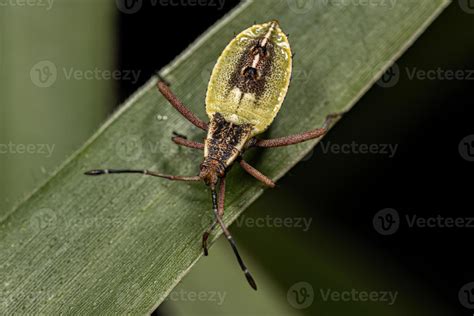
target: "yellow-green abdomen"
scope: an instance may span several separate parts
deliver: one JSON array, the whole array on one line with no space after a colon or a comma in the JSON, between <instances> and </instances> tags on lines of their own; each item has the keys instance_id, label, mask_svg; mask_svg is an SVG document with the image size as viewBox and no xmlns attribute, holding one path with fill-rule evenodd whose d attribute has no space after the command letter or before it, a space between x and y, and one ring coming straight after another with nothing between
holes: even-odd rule
<instances>
[{"instance_id":1,"label":"yellow-green abdomen","mask_svg":"<svg viewBox=\"0 0 474 316\"><path fill-rule=\"evenodd\" d=\"M220 56L212 72L206 95L206 110L210 120L217 111L228 121L237 124L249 124L253 125L252 136L264 132L272 122L278 112L287 92L291 76L292 60L291 52L288 40L275 20L267 23L254 25L240 33L229 43Z\"/></svg>"}]
</instances>

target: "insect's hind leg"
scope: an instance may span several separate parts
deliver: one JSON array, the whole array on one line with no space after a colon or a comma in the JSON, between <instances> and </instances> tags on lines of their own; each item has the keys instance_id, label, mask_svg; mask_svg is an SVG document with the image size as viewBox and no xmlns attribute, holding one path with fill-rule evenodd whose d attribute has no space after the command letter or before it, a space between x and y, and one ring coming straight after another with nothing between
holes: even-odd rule
<instances>
[{"instance_id":1,"label":"insect's hind leg","mask_svg":"<svg viewBox=\"0 0 474 316\"><path fill-rule=\"evenodd\" d=\"M272 180L253 167L240 157L239 158L239 163L242 168L248 173L258 180L264 184L269 187L274 188L276 185Z\"/></svg>"},{"instance_id":2,"label":"insect's hind leg","mask_svg":"<svg viewBox=\"0 0 474 316\"><path fill-rule=\"evenodd\" d=\"M200 119L184 105L172 91L169 86L169 84L158 75L158 79L157 86L158 89L161 93L175 109L189 121L196 126L204 130L207 130L208 125Z\"/></svg>"},{"instance_id":3,"label":"insect's hind leg","mask_svg":"<svg viewBox=\"0 0 474 316\"><path fill-rule=\"evenodd\" d=\"M256 140L249 146L263 147L267 148L276 147L286 146L296 144L312 139L320 137L326 134L331 123L343 114L339 113L335 114L328 115L322 127L301 133L272 139L264 139Z\"/></svg>"},{"instance_id":4,"label":"insect's hind leg","mask_svg":"<svg viewBox=\"0 0 474 316\"><path fill-rule=\"evenodd\" d=\"M225 190L226 183L225 182L225 176L220 179L219 187L218 202L218 214L222 217L224 213ZM212 223L203 235L202 238L202 246L204 253L205 256L209 255L208 254L208 250L207 241L210 235L217 225L218 223L217 219L214 219L213 223Z\"/></svg>"}]
</instances>

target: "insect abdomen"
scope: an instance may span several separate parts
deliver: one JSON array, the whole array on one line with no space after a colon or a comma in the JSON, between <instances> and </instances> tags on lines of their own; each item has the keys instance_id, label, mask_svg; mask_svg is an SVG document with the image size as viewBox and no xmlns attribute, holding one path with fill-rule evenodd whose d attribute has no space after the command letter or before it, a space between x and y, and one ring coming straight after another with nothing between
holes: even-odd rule
<instances>
[{"instance_id":1,"label":"insect abdomen","mask_svg":"<svg viewBox=\"0 0 474 316\"><path fill-rule=\"evenodd\" d=\"M241 125L246 124L252 125L252 136L263 132L272 122L279 110L287 91L291 75L292 60L290 47L286 36L281 30L276 20L267 23L255 25L238 34L227 46L219 58L213 70L206 95L206 110L210 119L218 112L229 122Z\"/></svg>"}]
</instances>

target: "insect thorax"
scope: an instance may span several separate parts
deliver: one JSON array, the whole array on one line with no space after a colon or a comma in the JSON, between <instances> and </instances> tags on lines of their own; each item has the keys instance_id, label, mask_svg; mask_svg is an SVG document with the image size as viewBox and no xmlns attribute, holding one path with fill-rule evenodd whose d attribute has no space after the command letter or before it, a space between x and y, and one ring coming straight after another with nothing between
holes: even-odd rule
<instances>
[{"instance_id":1,"label":"insect thorax","mask_svg":"<svg viewBox=\"0 0 474 316\"><path fill-rule=\"evenodd\" d=\"M287 37L281 30L276 21L272 21L267 23L253 26L238 34L227 46L219 58L213 70L206 95L206 110L211 121L215 113L219 113L227 121L239 125L248 124L252 126L251 136L253 136L263 132L271 123L278 112L288 89L291 73L291 53Z\"/></svg>"},{"instance_id":2,"label":"insect thorax","mask_svg":"<svg viewBox=\"0 0 474 316\"><path fill-rule=\"evenodd\" d=\"M242 151L245 144L251 137L253 126L250 124L236 124L228 121L218 112L213 116L209 125L207 137L205 141L204 160L201 166L201 177L203 177L206 182L215 182L218 176L223 176L226 168L232 164Z\"/></svg>"}]
</instances>

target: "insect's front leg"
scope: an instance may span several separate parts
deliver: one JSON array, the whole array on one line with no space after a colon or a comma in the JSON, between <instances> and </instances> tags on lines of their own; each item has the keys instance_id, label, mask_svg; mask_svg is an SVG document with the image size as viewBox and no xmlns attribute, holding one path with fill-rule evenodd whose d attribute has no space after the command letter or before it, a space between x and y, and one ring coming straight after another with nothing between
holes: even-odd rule
<instances>
[{"instance_id":1,"label":"insect's front leg","mask_svg":"<svg viewBox=\"0 0 474 316\"><path fill-rule=\"evenodd\" d=\"M189 121L196 126L206 131L208 127L207 123L200 119L184 105L172 91L167 82L162 78L158 74L158 78L157 87L161 93L178 112L182 115Z\"/></svg>"}]
</instances>

